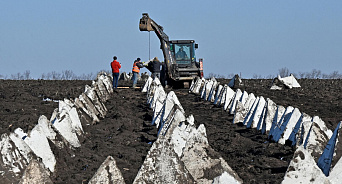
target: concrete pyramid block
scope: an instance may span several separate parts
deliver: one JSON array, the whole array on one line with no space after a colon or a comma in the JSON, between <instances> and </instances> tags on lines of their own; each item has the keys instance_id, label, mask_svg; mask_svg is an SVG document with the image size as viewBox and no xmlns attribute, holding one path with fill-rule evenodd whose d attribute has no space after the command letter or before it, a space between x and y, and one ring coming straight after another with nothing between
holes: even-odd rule
<instances>
[{"instance_id":1,"label":"concrete pyramid block","mask_svg":"<svg viewBox=\"0 0 342 184\"><path fill-rule=\"evenodd\" d=\"M253 103L252 104L251 108L249 109L247 114L243 122L243 124L249 128L250 126L251 128L251 124L253 120L253 113L255 110L257 108L260 97L256 97ZM248 127L248 123L250 123L249 125Z\"/></svg>"},{"instance_id":2,"label":"concrete pyramid block","mask_svg":"<svg viewBox=\"0 0 342 184\"><path fill-rule=\"evenodd\" d=\"M223 105L224 103L224 110L229 110L228 107L230 104L235 94L235 93L228 85L226 86L225 87L225 95ZM221 103L222 105L222 102Z\"/></svg>"},{"instance_id":3,"label":"concrete pyramid block","mask_svg":"<svg viewBox=\"0 0 342 184\"><path fill-rule=\"evenodd\" d=\"M237 101L235 111L233 122L233 124L240 123L242 123L244 120L248 112L248 111L242 103L243 102Z\"/></svg>"},{"instance_id":4,"label":"concrete pyramid block","mask_svg":"<svg viewBox=\"0 0 342 184\"><path fill-rule=\"evenodd\" d=\"M222 85L218 85L218 88L216 92L215 97L214 104L217 105L219 100L219 98L221 94L223 87Z\"/></svg>"},{"instance_id":5,"label":"concrete pyramid block","mask_svg":"<svg viewBox=\"0 0 342 184\"><path fill-rule=\"evenodd\" d=\"M278 127L280 123L281 124L282 119L284 115L286 108L280 105L276 107L278 108L277 109L275 113L274 117L272 121L272 125L270 129L268 137L270 138L273 134L273 132L277 127L277 125Z\"/></svg>"},{"instance_id":6,"label":"concrete pyramid block","mask_svg":"<svg viewBox=\"0 0 342 184\"><path fill-rule=\"evenodd\" d=\"M326 176L329 176L329 174L333 158L333 157L335 153L335 147L338 137L341 121L336 128L334 132L324 150L322 154L319 158L317 164L320 169L321 167L321 169Z\"/></svg>"},{"instance_id":7,"label":"concrete pyramid block","mask_svg":"<svg viewBox=\"0 0 342 184\"><path fill-rule=\"evenodd\" d=\"M7 175L9 179L10 178L16 179L15 177L19 175L26 167L32 158L31 151L31 150L26 144L19 140L22 138L16 137L12 140L13 136L8 136L6 133L1 135L0 146L0 161L1 165L0 170L2 175ZM19 148L14 144L16 143L20 146Z\"/></svg>"},{"instance_id":8,"label":"concrete pyramid block","mask_svg":"<svg viewBox=\"0 0 342 184\"><path fill-rule=\"evenodd\" d=\"M238 100L239 102L243 94L241 90L239 89L237 89L233 98L232 101L228 107L229 111L230 114L234 114L235 112L236 103Z\"/></svg>"},{"instance_id":9,"label":"concrete pyramid block","mask_svg":"<svg viewBox=\"0 0 342 184\"><path fill-rule=\"evenodd\" d=\"M64 109L60 112L59 113L56 109L53 113L51 117L51 121L52 125L65 140L73 147L80 147L81 145L79 141L78 137L74 128L72 125L72 121L69 114L67 113L65 109Z\"/></svg>"},{"instance_id":10,"label":"concrete pyramid block","mask_svg":"<svg viewBox=\"0 0 342 184\"><path fill-rule=\"evenodd\" d=\"M288 140L291 134L298 122L301 122L301 117L302 115L298 108L295 108L291 114L291 116L289 120L285 122L281 125L281 130L283 131L280 136L282 136L281 137L278 142L278 143L283 144L285 144L286 140Z\"/></svg>"},{"instance_id":11,"label":"concrete pyramid block","mask_svg":"<svg viewBox=\"0 0 342 184\"><path fill-rule=\"evenodd\" d=\"M49 177L49 172L47 171L42 163L37 161L38 160L33 159L29 164L24 173L19 183L22 184L29 184L36 183L36 184L40 183L49 184L53 184L53 183Z\"/></svg>"},{"instance_id":12,"label":"concrete pyramid block","mask_svg":"<svg viewBox=\"0 0 342 184\"><path fill-rule=\"evenodd\" d=\"M317 162L319 157L320 157L328 142L331 137L331 134L330 136L325 134L325 131L321 129L321 128L316 121L312 121L312 123L309 131L306 138L305 137L304 145L303 143L305 149L307 149L309 153L311 153L312 156L315 160Z\"/></svg>"},{"instance_id":13,"label":"concrete pyramid block","mask_svg":"<svg viewBox=\"0 0 342 184\"><path fill-rule=\"evenodd\" d=\"M70 118L71 122L71 126L73 130L78 134L76 135L82 135L83 133L83 127L76 109L72 103L72 105L68 104L68 100L66 99L63 100L65 101L59 101L59 112L64 112L68 114Z\"/></svg>"},{"instance_id":14,"label":"concrete pyramid block","mask_svg":"<svg viewBox=\"0 0 342 184\"><path fill-rule=\"evenodd\" d=\"M205 99L203 100L208 100L209 96L210 93L213 86L216 81L216 80L213 76L210 80L206 81L205 85L204 86L202 91L202 95L201 98Z\"/></svg>"},{"instance_id":15,"label":"concrete pyramid block","mask_svg":"<svg viewBox=\"0 0 342 184\"><path fill-rule=\"evenodd\" d=\"M159 135L163 135L164 137L167 133L168 132L172 132L176 125L177 127L179 123L185 121L185 116L183 111L182 113L182 111L177 104L174 104L172 108L168 113L168 114L165 119L163 118L164 119L159 129L158 134Z\"/></svg>"},{"instance_id":16,"label":"concrete pyramid block","mask_svg":"<svg viewBox=\"0 0 342 184\"><path fill-rule=\"evenodd\" d=\"M173 183L177 184L188 183L195 183L192 177L188 171L185 167L183 163L173 149L174 147L167 138L163 136L159 136L157 140L153 144L146 157L144 162L141 167L133 183L136 184L159 183Z\"/></svg>"},{"instance_id":17,"label":"concrete pyramid block","mask_svg":"<svg viewBox=\"0 0 342 184\"><path fill-rule=\"evenodd\" d=\"M265 105L266 110L264 119L262 127L262 134L266 134L265 133L270 131L272 124L273 119L276 113L277 107L276 105L271 99L267 98L266 101L266 107Z\"/></svg>"},{"instance_id":18,"label":"concrete pyramid block","mask_svg":"<svg viewBox=\"0 0 342 184\"><path fill-rule=\"evenodd\" d=\"M254 94L252 93L250 93L247 98L245 103L244 104L245 108L248 110L250 110L251 109L256 98Z\"/></svg>"},{"instance_id":19,"label":"concrete pyramid block","mask_svg":"<svg viewBox=\"0 0 342 184\"><path fill-rule=\"evenodd\" d=\"M220 91L218 95L218 101L217 99L216 105L223 105L225 101L226 93L227 89L226 91L227 85L225 84Z\"/></svg>"},{"instance_id":20,"label":"concrete pyramid block","mask_svg":"<svg viewBox=\"0 0 342 184\"><path fill-rule=\"evenodd\" d=\"M97 79L96 77L95 82L97 82L97 83L101 81L110 95L111 94L113 93L113 89L112 80L113 80L111 76L105 72L99 72L97 75ZM104 90L103 88L99 88L100 90ZM103 91L104 93L106 92L104 91Z\"/></svg>"},{"instance_id":21,"label":"concrete pyramid block","mask_svg":"<svg viewBox=\"0 0 342 184\"><path fill-rule=\"evenodd\" d=\"M215 79L213 82L213 84L211 88L209 93L208 98L207 100L211 102L214 102L215 98L216 88L217 90L218 83Z\"/></svg>"},{"instance_id":22,"label":"concrete pyramid block","mask_svg":"<svg viewBox=\"0 0 342 184\"><path fill-rule=\"evenodd\" d=\"M203 84L205 80L204 78L197 77L194 79L193 80L189 89L189 93L199 94L200 89L203 87Z\"/></svg>"},{"instance_id":23,"label":"concrete pyramid block","mask_svg":"<svg viewBox=\"0 0 342 184\"><path fill-rule=\"evenodd\" d=\"M281 135L286 127L287 123L291 117L292 113L294 109L292 106L288 106L282 116L280 120L273 128L274 128L271 135L271 139L275 141L276 142L278 142L281 137Z\"/></svg>"},{"instance_id":24,"label":"concrete pyramid block","mask_svg":"<svg viewBox=\"0 0 342 184\"><path fill-rule=\"evenodd\" d=\"M107 110L105 106L101 101L99 97L94 89L87 85L86 84L84 94L88 97L93 105L94 105L95 109L95 110L100 117L103 118L105 117Z\"/></svg>"},{"instance_id":25,"label":"concrete pyramid block","mask_svg":"<svg viewBox=\"0 0 342 184\"><path fill-rule=\"evenodd\" d=\"M151 77L148 77L148 78L144 85L142 89L142 92L147 92L153 80Z\"/></svg>"},{"instance_id":26,"label":"concrete pyramid block","mask_svg":"<svg viewBox=\"0 0 342 184\"><path fill-rule=\"evenodd\" d=\"M103 75L102 74L100 79L99 76L96 80L92 81L92 85L91 87L95 90L97 94L100 98L101 102L103 102L107 101L110 97L110 96L112 93L108 88L107 90L107 85L104 84L105 80Z\"/></svg>"},{"instance_id":27,"label":"concrete pyramid block","mask_svg":"<svg viewBox=\"0 0 342 184\"><path fill-rule=\"evenodd\" d=\"M233 88L237 88L241 86L243 86L243 84L241 78L240 79L239 75L236 74L230 81L228 84L229 87Z\"/></svg>"},{"instance_id":28,"label":"concrete pyramid block","mask_svg":"<svg viewBox=\"0 0 342 184\"><path fill-rule=\"evenodd\" d=\"M192 176L197 183L212 183L217 176L221 176L224 172L229 173L230 176L229 179L234 178L233 183L242 183L242 180L238 176L220 156L210 147L206 136L206 132L205 128L202 123L197 129L190 134L188 139L184 148L183 155L181 159L184 163L185 166ZM207 172L210 170L212 172ZM228 180L226 181L232 181Z\"/></svg>"},{"instance_id":29,"label":"concrete pyramid block","mask_svg":"<svg viewBox=\"0 0 342 184\"><path fill-rule=\"evenodd\" d=\"M252 113L251 115L248 122L247 123L247 128L251 127L253 128L257 128L258 124L260 118L264 118L262 117L261 116L263 111L266 103L266 101L262 96L258 98L258 102L256 104L254 109L252 108L254 110L250 112Z\"/></svg>"},{"instance_id":30,"label":"concrete pyramid block","mask_svg":"<svg viewBox=\"0 0 342 184\"><path fill-rule=\"evenodd\" d=\"M243 91L241 97L239 101L243 104L245 104L247 102L249 95L246 91Z\"/></svg>"},{"instance_id":31,"label":"concrete pyramid block","mask_svg":"<svg viewBox=\"0 0 342 184\"><path fill-rule=\"evenodd\" d=\"M297 134L298 134L296 141L296 146L298 147L300 145L304 144L305 140L308 136L311 130L312 122L312 117L305 113L303 113L302 121L301 126Z\"/></svg>"},{"instance_id":32,"label":"concrete pyramid block","mask_svg":"<svg viewBox=\"0 0 342 184\"><path fill-rule=\"evenodd\" d=\"M50 147L47 137L45 136L43 128L38 124L27 134L27 136L26 137L21 135L25 135L25 134L19 127L16 132L19 136L19 137L23 137L24 142L28 145L35 155L41 158L44 165L52 172L54 172L56 161L55 157Z\"/></svg>"},{"instance_id":33,"label":"concrete pyramid block","mask_svg":"<svg viewBox=\"0 0 342 184\"><path fill-rule=\"evenodd\" d=\"M321 170L316 164L315 160L314 159L308 151L308 150L303 147L304 146L299 146L296 151L285 174L284 180L282 182L283 184L296 183L326 183L330 183Z\"/></svg>"},{"instance_id":34,"label":"concrete pyramid block","mask_svg":"<svg viewBox=\"0 0 342 184\"><path fill-rule=\"evenodd\" d=\"M121 172L119 168L117 167L115 159L111 156L108 156L98 169L94 176L90 179L89 184L94 184L101 183L105 184L107 183L124 184L125 182Z\"/></svg>"}]
</instances>

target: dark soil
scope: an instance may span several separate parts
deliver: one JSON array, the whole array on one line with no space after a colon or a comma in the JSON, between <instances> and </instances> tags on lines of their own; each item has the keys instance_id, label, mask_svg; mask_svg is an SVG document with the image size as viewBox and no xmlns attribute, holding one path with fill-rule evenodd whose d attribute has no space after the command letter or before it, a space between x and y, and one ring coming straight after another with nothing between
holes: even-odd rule
<instances>
[{"instance_id":1,"label":"dark soil","mask_svg":"<svg viewBox=\"0 0 342 184\"><path fill-rule=\"evenodd\" d=\"M84 136L80 138L82 146L74 150L60 150L51 145L57 160L56 172L51 175L53 183L87 183L107 156L113 156L127 183L132 183L152 144L156 139L157 130L151 123L153 112L146 103L146 94L134 89L118 89L106 103L108 111L106 117L97 124L89 125L83 122ZM187 115L194 114L196 125L204 124L207 130L207 134L210 145L218 152L246 183L280 183L283 179L285 172L294 152L293 148L268 141L267 135L262 135L254 129L247 129L243 126L231 124L233 116L224 111L222 107L216 107L212 103L203 101L198 95L188 94L188 89L174 89ZM13 132L15 128L20 127L27 132L35 126L40 115L50 117L54 109L58 107L58 103L43 99L61 100L65 98L73 99L79 96L84 90L85 85L91 85L92 81L30 80L21 81L9 80L0 80L0 134ZM244 85L241 89L259 96L272 99L278 105L298 107L300 111L313 116L317 115L322 118L331 130L335 129L338 122L342 120L342 80L320 80L304 79L298 80L302 87L297 89L287 89L280 91L269 91L270 80L243 80ZM131 86L130 82L119 81L119 86ZM227 84L229 79L220 79L221 84ZM138 83L139 87L144 84Z\"/></svg>"}]
</instances>

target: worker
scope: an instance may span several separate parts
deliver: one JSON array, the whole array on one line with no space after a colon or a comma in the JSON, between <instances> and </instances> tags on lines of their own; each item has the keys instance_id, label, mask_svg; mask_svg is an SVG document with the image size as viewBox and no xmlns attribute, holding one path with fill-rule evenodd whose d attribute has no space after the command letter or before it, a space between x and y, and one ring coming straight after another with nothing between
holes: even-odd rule
<instances>
[{"instance_id":1,"label":"worker","mask_svg":"<svg viewBox=\"0 0 342 184\"><path fill-rule=\"evenodd\" d=\"M183 59L187 58L187 55L183 48L184 47L180 47L177 53L176 54L176 59Z\"/></svg>"},{"instance_id":2,"label":"worker","mask_svg":"<svg viewBox=\"0 0 342 184\"><path fill-rule=\"evenodd\" d=\"M141 60L142 59L138 58L134 61L133 65L133 69L132 70L133 76L132 78L133 82L133 86L131 87L135 88L137 83L138 77L140 71L141 70L139 69L144 67L142 63L141 64Z\"/></svg>"},{"instance_id":3,"label":"worker","mask_svg":"<svg viewBox=\"0 0 342 184\"><path fill-rule=\"evenodd\" d=\"M115 89L118 87L119 71L120 67L121 69L121 65L117 60L117 56L115 56L114 55L113 60L111 63L112 72L113 76L113 89Z\"/></svg>"},{"instance_id":4,"label":"worker","mask_svg":"<svg viewBox=\"0 0 342 184\"><path fill-rule=\"evenodd\" d=\"M149 67L153 70L151 71L152 73L152 78L155 79L155 77L158 77L159 81L160 79L160 68L161 64L157 57L156 57L148 64L152 65Z\"/></svg>"}]
</instances>

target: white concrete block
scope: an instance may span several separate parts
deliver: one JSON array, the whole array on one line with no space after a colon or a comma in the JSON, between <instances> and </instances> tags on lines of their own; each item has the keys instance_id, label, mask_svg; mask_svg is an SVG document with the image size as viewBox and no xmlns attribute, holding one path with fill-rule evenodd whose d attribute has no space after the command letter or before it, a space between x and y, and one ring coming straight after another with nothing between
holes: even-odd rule
<instances>
[{"instance_id":1,"label":"white concrete block","mask_svg":"<svg viewBox=\"0 0 342 184\"><path fill-rule=\"evenodd\" d=\"M296 144L297 148L300 145L304 144L304 142L308 136L308 135L310 132L310 131L312 124L312 117L305 113L303 113L302 123L301 124L301 128L299 130L297 139Z\"/></svg>"},{"instance_id":2,"label":"white concrete block","mask_svg":"<svg viewBox=\"0 0 342 184\"><path fill-rule=\"evenodd\" d=\"M149 87L151 84L153 80L151 77L148 77L147 81L145 83L143 89L142 87L142 92L147 92Z\"/></svg>"},{"instance_id":3,"label":"white concrete block","mask_svg":"<svg viewBox=\"0 0 342 184\"><path fill-rule=\"evenodd\" d=\"M36 184L40 183L49 184L53 184L49 176L49 173L45 168L43 164L34 159L29 163L29 164L24 173L19 183L22 184L31 184L35 183Z\"/></svg>"},{"instance_id":4,"label":"white concrete block","mask_svg":"<svg viewBox=\"0 0 342 184\"><path fill-rule=\"evenodd\" d=\"M76 131L72 125L72 121L69 114L66 110L62 109L62 110L63 111L59 112L54 111L54 113L51 117L55 119L51 119L52 125L60 134L72 147L79 147L81 146L77 136Z\"/></svg>"},{"instance_id":5,"label":"white concrete block","mask_svg":"<svg viewBox=\"0 0 342 184\"><path fill-rule=\"evenodd\" d=\"M332 184L337 184L341 183L342 179L342 159L340 158L336 164L331 170L329 175L328 178Z\"/></svg>"},{"instance_id":6,"label":"white concrete block","mask_svg":"<svg viewBox=\"0 0 342 184\"><path fill-rule=\"evenodd\" d=\"M229 112L230 114L234 114L235 112L236 102L239 101L240 101L242 94L243 94L241 90L239 89L237 89L231 103L230 104L228 108L229 108Z\"/></svg>"},{"instance_id":7,"label":"white concrete block","mask_svg":"<svg viewBox=\"0 0 342 184\"><path fill-rule=\"evenodd\" d=\"M24 157L18 149L15 144L7 134L6 133L1 135L0 146L0 157L1 155L0 162L2 167L0 167L1 170L0 170L2 174L7 173L8 175L12 175L13 177L19 174L24 169L25 169L29 162L32 158L30 154L29 155L29 150L26 149L24 144L20 143L22 151L26 152L27 153ZM15 139L16 143L20 142Z\"/></svg>"},{"instance_id":8,"label":"white concrete block","mask_svg":"<svg viewBox=\"0 0 342 184\"><path fill-rule=\"evenodd\" d=\"M157 140L153 144L146 157L144 162L141 167L133 183L133 184L156 183L172 183L177 184L190 183L194 183L194 181L182 162L175 152L172 144L170 144L169 140L163 136L159 136Z\"/></svg>"},{"instance_id":9,"label":"white concrete block","mask_svg":"<svg viewBox=\"0 0 342 184\"><path fill-rule=\"evenodd\" d=\"M235 112L233 122L233 124L240 123L242 123L244 120L248 112L247 110L242 103L243 102L237 101L236 108L235 107Z\"/></svg>"},{"instance_id":10,"label":"white concrete block","mask_svg":"<svg viewBox=\"0 0 342 184\"><path fill-rule=\"evenodd\" d=\"M98 115L103 118L105 117L107 110L105 106L101 101L99 98L99 97L94 89L87 85L86 84L84 94L89 98L91 103L92 103L95 108L96 112L98 112L97 116Z\"/></svg>"},{"instance_id":11,"label":"white concrete block","mask_svg":"<svg viewBox=\"0 0 342 184\"><path fill-rule=\"evenodd\" d=\"M215 178L214 177L213 184L234 184L243 183L241 182L236 179L231 175L229 174L225 171L225 172Z\"/></svg>"},{"instance_id":12,"label":"white concrete block","mask_svg":"<svg viewBox=\"0 0 342 184\"><path fill-rule=\"evenodd\" d=\"M213 84L211 88L209 93L208 98L207 100L211 102L214 102L215 98L216 88L217 88L218 82L215 80L217 79L213 80Z\"/></svg>"},{"instance_id":13,"label":"white concrete block","mask_svg":"<svg viewBox=\"0 0 342 184\"><path fill-rule=\"evenodd\" d=\"M218 104L219 98L221 94L223 87L222 85L219 85L217 90L215 96L214 104Z\"/></svg>"},{"instance_id":14,"label":"white concrete block","mask_svg":"<svg viewBox=\"0 0 342 184\"><path fill-rule=\"evenodd\" d=\"M253 113L257 107L259 100L260 97L256 97L254 101L253 103L252 101L252 105L250 109L249 109L247 114L243 122L244 125L250 127L251 125L252 124L248 125L251 120L252 123L253 117Z\"/></svg>"},{"instance_id":15,"label":"white concrete block","mask_svg":"<svg viewBox=\"0 0 342 184\"><path fill-rule=\"evenodd\" d=\"M292 160L291 161L286 173L285 174L284 180L282 182L283 184L306 183L330 183L323 173L317 165L314 159L308 151L303 146L299 146L294 154L294 156Z\"/></svg>"},{"instance_id":16,"label":"white concrete block","mask_svg":"<svg viewBox=\"0 0 342 184\"><path fill-rule=\"evenodd\" d=\"M263 129L262 133L265 134L263 133L269 132L269 131L271 128L273 119L274 119L275 114L277 107L276 105L271 99L267 98L266 101L266 112L263 126L262 130Z\"/></svg>"},{"instance_id":17,"label":"white concrete block","mask_svg":"<svg viewBox=\"0 0 342 184\"><path fill-rule=\"evenodd\" d=\"M298 108L295 108L292 113L291 117L290 118L285 126L285 128L281 135L281 137L278 142L278 143L283 144L285 144L285 141L288 140L289 137L292 132L293 129L297 123L300 119L301 115L302 115Z\"/></svg>"},{"instance_id":18,"label":"white concrete block","mask_svg":"<svg viewBox=\"0 0 342 184\"><path fill-rule=\"evenodd\" d=\"M94 176L90 179L89 184L94 184L101 183L105 184L106 183L124 184L125 182L121 172L119 168L117 167L115 159L111 156L108 156L98 169Z\"/></svg>"},{"instance_id":19,"label":"white concrete block","mask_svg":"<svg viewBox=\"0 0 342 184\"><path fill-rule=\"evenodd\" d=\"M257 106L255 109L255 111L253 113L253 117L251 127L253 128L257 128L258 123L260 118L262 118L261 115L266 103L266 100L261 96L260 95L259 100Z\"/></svg>"},{"instance_id":20,"label":"white concrete block","mask_svg":"<svg viewBox=\"0 0 342 184\"><path fill-rule=\"evenodd\" d=\"M34 153L35 154L42 159L43 164L52 172L54 172L56 161L55 157L50 147L48 140L44 134L42 127L38 124L28 133L28 135L24 140L24 141L31 149Z\"/></svg>"},{"instance_id":21,"label":"white concrete block","mask_svg":"<svg viewBox=\"0 0 342 184\"><path fill-rule=\"evenodd\" d=\"M313 122L317 123L317 124L320 128L328 137L330 140L331 135L332 137L333 132L329 129L326 127L325 123L322 119L317 116L314 116L312 120Z\"/></svg>"},{"instance_id":22,"label":"white concrete block","mask_svg":"<svg viewBox=\"0 0 342 184\"><path fill-rule=\"evenodd\" d=\"M285 111L280 120L273 128L274 128L271 135L272 135L272 139L276 142L278 142L278 141L281 137L281 135L283 131L283 127L282 125L286 126L286 125L290 118L294 109L292 106L288 106Z\"/></svg>"},{"instance_id":23,"label":"white concrete block","mask_svg":"<svg viewBox=\"0 0 342 184\"><path fill-rule=\"evenodd\" d=\"M269 137L268 135L269 139L271 135L272 137L273 132L277 126L280 126L278 125L282 123L280 123L284 114L286 109L284 109L286 108L280 105L278 105L277 108L276 112L272 121L272 125L269 132Z\"/></svg>"},{"instance_id":24,"label":"white concrete block","mask_svg":"<svg viewBox=\"0 0 342 184\"><path fill-rule=\"evenodd\" d=\"M228 107L230 104L235 94L235 93L228 85L226 86L225 87L225 97L224 106L224 110L229 110Z\"/></svg>"}]
</instances>

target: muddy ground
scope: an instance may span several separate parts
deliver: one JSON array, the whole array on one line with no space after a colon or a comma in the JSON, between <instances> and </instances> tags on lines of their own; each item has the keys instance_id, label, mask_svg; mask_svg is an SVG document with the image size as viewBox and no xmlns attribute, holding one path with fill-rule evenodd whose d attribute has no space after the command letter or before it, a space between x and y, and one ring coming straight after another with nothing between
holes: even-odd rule
<instances>
[{"instance_id":1,"label":"muddy ground","mask_svg":"<svg viewBox=\"0 0 342 184\"><path fill-rule=\"evenodd\" d=\"M108 112L105 118L95 125L89 125L83 122L84 136L80 138L82 146L74 150L60 150L50 144L57 159L56 172L51 175L53 183L87 183L107 156L113 156L127 183L132 183L152 144L156 139L157 130L151 123L153 113L146 103L146 95L139 90L129 89L118 89L106 103ZM194 114L196 125L205 124L210 145L218 152L246 183L280 183L282 179L293 154L293 148L268 141L267 136L253 129L247 129L243 126L231 124L233 116L224 111L222 107L216 107L212 103L203 101L198 95L188 93L188 89L174 89L187 115ZM0 80L0 134L13 132L15 128L20 127L26 132L32 129L36 125L40 115L44 115L50 118L54 109L58 107L58 103L52 100L73 99L79 96L84 90L84 85L91 85L91 81L31 80L20 81L10 80ZM313 116L317 115L322 118L330 129L335 129L338 122L342 120L342 80L322 80L304 79L298 80L302 88L277 91L268 90L271 80L249 79L243 81L244 85L241 89L259 96L272 99L278 105L298 107L300 111ZM119 86L131 86L130 82L119 81ZM230 79L220 79L221 84L227 84ZM0 181L4 181L0 175ZM139 86L144 84L140 81Z\"/></svg>"}]
</instances>

